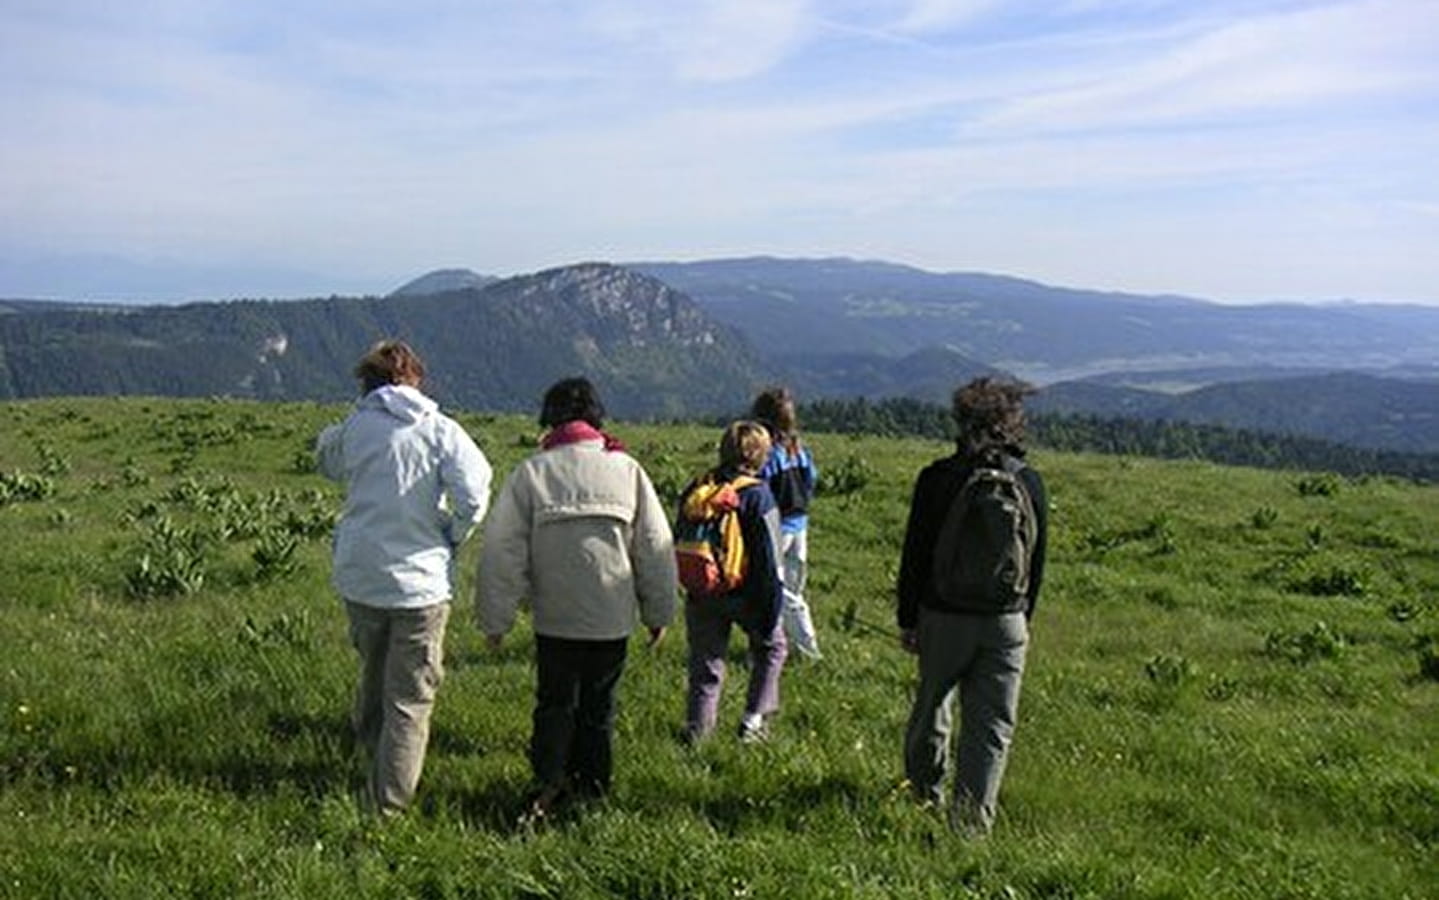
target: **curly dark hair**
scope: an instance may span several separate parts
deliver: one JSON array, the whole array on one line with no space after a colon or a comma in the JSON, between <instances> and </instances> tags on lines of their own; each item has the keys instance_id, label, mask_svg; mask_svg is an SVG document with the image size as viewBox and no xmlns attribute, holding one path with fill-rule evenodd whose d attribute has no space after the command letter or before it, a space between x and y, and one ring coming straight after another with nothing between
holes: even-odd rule
<instances>
[{"instance_id":1,"label":"curly dark hair","mask_svg":"<svg viewBox=\"0 0 1439 900\"><path fill-rule=\"evenodd\" d=\"M602 427L605 414L605 409L594 386L588 379L581 377L571 377L555 383L545 392L538 424L546 428L552 428L571 421L582 420L597 429Z\"/></svg>"},{"instance_id":2,"label":"curly dark hair","mask_svg":"<svg viewBox=\"0 0 1439 900\"><path fill-rule=\"evenodd\" d=\"M957 430L956 440L960 454L970 458L992 457L1003 452L1022 454L1025 435L1023 399L1036 391L1031 385L1016 380L984 376L973 380L955 390L952 399L951 411Z\"/></svg>"}]
</instances>

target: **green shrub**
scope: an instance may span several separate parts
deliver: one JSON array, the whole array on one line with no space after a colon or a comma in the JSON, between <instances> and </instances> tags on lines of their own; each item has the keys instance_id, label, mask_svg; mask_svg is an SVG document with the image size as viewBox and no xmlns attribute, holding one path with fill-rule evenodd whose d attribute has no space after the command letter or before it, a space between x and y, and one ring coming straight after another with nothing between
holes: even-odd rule
<instances>
[{"instance_id":1,"label":"green shrub","mask_svg":"<svg viewBox=\"0 0 1439 900\"><path fill-rule=\"evenodd\" d=\"M138 553L137 560L125 576L127 590L132 597L143 599L191 594L203 588L206 575L206 553L210 540L200 531L175 525L169 517L161 516L153 522Z\"/></svg>"},{"instance_id":2,"label":"green shrub","mask_svg":"<svg viewBox=\"0 0 1439 900\"><path fill-rule=\"evenodd\" d=\"M252 554L252 559L256 566L256 578L261 581L269 581L292 574L298 568L298 562L295 556L299 543L295 535L287 531L271 530L261 534Z\"/></svg>"},{"instance_id":3,"label":"green shrub","mask_svg":"<svg viewBox=\"0 0 1439 900\"><path fill-rule=\"evenodd\" d=\"M1421 612L1421 607L1408 600L1398 600L1390 604L1386 609L1387 616L1395 622L1407 622L1417 618Z\"/></svg>"},{"instance_id":4,"label":"green shrub","mask_svg":"<svg viewBox=\"0 0 1439 900\"><path fill-rule=\"evenodd\" d=\"M54 494L56 487L52 477L41 474L30 474L18 471L0 474L0 506L13 502L33 502L43 500Z\"/></svg>"},{"instance_id":5,"label":"green shrub","mask_svg":"<svg viewBox=\"0 0 1439 900\"><path fill-rule=\"evenodd\" d=\"M1159 654L1146 661L1144 671L1150 683L1164 690L1178 690L1193 678L1195 671L1194 665L1183 655Z\"/></svg>"},{"instance_id":6,"label":"green shrub","mask_svg":"<svg viewBox=\"0 0 1439 900\"><path fill-rule=\"evenodd\" d=\"M1331 497L1340 493L1341 481L1337 474L1325 472L1302 477L1295 482L1296 489L1301 496L1310 497Z\"/></svg>"},{"instance_id":7,"label":"green shrub","mask_svg":"<svg viewBox=\"0 0 1439 900\"><path fill-rule=\"evenodd\" d=\"M1331 659L1339 656L1347 645L1344 637L1320 620L1309 629L1301 632L1273 631L1266 636L1265 653L1273 658L1284 659L1297 664L1308 663L1318 659Z\"/></svg>"},{"instance_id":8,"label":"green shrub","mask_svg":"<svg viewBox=\"0 0 1439 900\"><path fill-rule=\"evenodd\" d=\"M127 459L123 465L121 472L121 481L124 486L133 488L147 486L151 481L150 476L132 459Z\"/></svg>"},{"instance_id":9,"label":"green shrub","mask_svg":"<svg viewBox=\"0 0 1439 900\"><path fill-rule=\"evenodd\" d=\"M293 473L303 475L318 472L318 459L312 448L307 445L296 449L292 455L290 468Z\"/></svg>"},{"instance_id":10,"label":"green shrub","mask_svg":"<svg viewBox=\"0 0 1439 900\"><path fill-rule=\"evenodd\" d=\"M1419 670L1422 677L1434 681L1439 681L1439 635L1431 633L1422 635L1416 640L1415 647L1418 657Z\"/></svg>"},{"instance_id":11,"label":"green shrub","mask_svg":"<svg viewBox=\"0 0 1439 900\"><path fill-rule=\"evenodd\" d=\"M850 454L831 470L824 472L818 487L820 492L843 496L859 493L869 484L876 474L874 466L864 458L856 454Z\"/></svg>"},{"instance_id":12,"label":"green shrub","mask_svg":"<svg viewBox=\"0 0 1439 900\"><path fill-rule=\"evenodd\" d=\"M1253 510L1250 517L1250 525L1257 530L1264 530L1272 527L1278 522L1279 514L1274 507L1266 505Z\"/></svg>"},{"instance_id":13,"label":"green shrub","mask_svg":"<svg viewBox=\"0 0 1439 900\"><path fill-rule=\"evenodd\" d=\"M1293 591L1319 597L1363 597L1368 591L1368 577L1361 567L1346 565L1335 565L1323 571L1312 572L1291 582L1290 587Z\"/></svg>"},{"instance_id":14,"label":"green shrub","mask_svg":"<svg viewBox=\"0 0 1439 900\"><path fill-rule=\"evenodd\" d=\"M291 613L281 613L260 623L252 616L247 616L242 624L238 638L241 644L252 649L261 649L267 647L285 647L306 649L314 642L314 626L311 615L306 609Z\"/></svg>"},{"instance_id":15,"label":"green shrub","mask_svg":"<svg viewBox=\"0 0 1439 900\"><path fill-rule=\"evenodd\" d=\"M338 519L338 512L334 509L319 503L312 503L307 507L302 509L291 507L286 511L283 521L283 528L289 533L308 540L323 537L331 533Z\"/></svg>"}]
</instances>

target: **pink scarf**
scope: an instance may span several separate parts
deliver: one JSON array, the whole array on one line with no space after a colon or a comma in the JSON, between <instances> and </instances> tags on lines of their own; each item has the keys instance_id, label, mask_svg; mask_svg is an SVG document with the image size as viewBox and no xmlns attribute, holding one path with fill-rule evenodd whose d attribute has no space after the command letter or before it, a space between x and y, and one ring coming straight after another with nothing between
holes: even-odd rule
<instances>
[{"instance_id":1,"label":"pink scarf","mask_svg":"<svg viewBox=\"0 0 1439 900\"><path fill-rule=\"evenodd\" d=\"M603 440L605 451L622 451L626 448L621 441L581 420L572 420L550 430L542 439L541 447L546 450L572 443L588 440Z\"/></svg>"}]
</instances>

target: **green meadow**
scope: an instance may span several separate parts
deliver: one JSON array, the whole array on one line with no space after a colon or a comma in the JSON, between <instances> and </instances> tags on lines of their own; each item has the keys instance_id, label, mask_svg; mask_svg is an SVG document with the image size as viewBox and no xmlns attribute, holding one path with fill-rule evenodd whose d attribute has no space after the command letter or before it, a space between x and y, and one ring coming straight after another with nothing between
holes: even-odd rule
<instances>
[{"instance_id":1,"label":"green meadow","mask_svg":"<svg viewBox=\"0 0 1439 900\"><path fill-rule=\"evenodd\" d=\"M355 665L340 604L328 586L328 538L341 493L313 472L310 441L343 407L211 400L89 398L0 403L0 897L1064 898L1439 898L1439 489L1396 481L1035 450L1051 494L1051 552L998 827L986 842L965 843L907 795L899 759L915 664L893 641L893 586L913 475L947 446L931 441L808 435L825 477L813 511L811 592L826 658L791 662L773 741L750 747L733 740L744 673L738 634L719 738L692 750L679 744L685 677L682 623L651 653L636 638L621 691L615 790L607 801L535 829L520 828L533 676L528 622L492 653L472 623L477 540L467 545L419 807L398 821L376 822L356 810L358 771L345 728ZM711 459L715 428L614 424L668 496ZM460 414L501 477L536 444L531 418Z\"/></svg>"}]
</instances>

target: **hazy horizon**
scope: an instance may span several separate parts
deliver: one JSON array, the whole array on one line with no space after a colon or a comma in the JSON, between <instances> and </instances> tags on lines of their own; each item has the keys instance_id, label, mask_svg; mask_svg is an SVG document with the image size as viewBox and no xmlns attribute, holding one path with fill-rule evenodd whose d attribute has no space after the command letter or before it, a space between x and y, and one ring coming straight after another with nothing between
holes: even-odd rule
<instances>
[{"instance_id":1,"label":"hazy horizon","mask_svg":"<svg viewBox=\"0 0 1439 900\"><path fill-rule=\"evenodd\" d=\"M311 291L269 292L252 290L243 292L151 290L136 288L109 293L102 291L72 291L63 296L48 296L37 293L0 292L0 300L130 306L163 306L211 302L218 303L247 300L299 301L340 297L385 297L414 280L434 272L464 270L478 275L506 279L534 274L545 269L515 272L485 272L461 265L445 265L431 268L382 287L356 286L349 290L334 288L317 288ZM977 275L1019 279L1058 289L1108 292L1138 297L1174 297L1232 307L1276 305L1323 306L1353 304L1371 306L1415 306L1432 307L1436 304L1398 299L1327 298L1241 301L1223 300L1175 292L1153 293L1136 292L1074 284L1057 284L1010 273L969 270L940 271L893 261L832 256L824 257L778 257L767 254L754 254L747 257L722 257L681 260L578 260L546 269L591 262L603 262L621 266L666 263L712 262L760 257L786 261L815 261L841 259L853 262L898 265L938 275ZM153 283L156 278L165 279L164 269L150 272L142 283ZM293 278L293 273L281 273L270 277L280 279ZM307 278L319 278L312 275L301 275ZM6 270L0 263L0 274Z\"/></svg>"}]
</instances>

